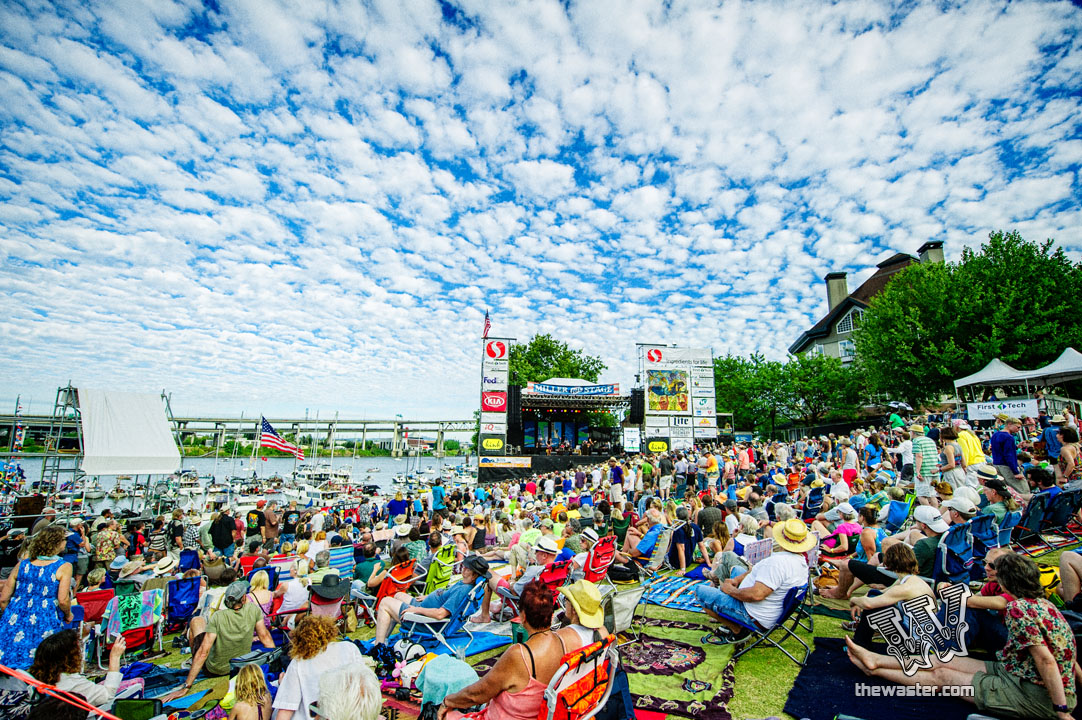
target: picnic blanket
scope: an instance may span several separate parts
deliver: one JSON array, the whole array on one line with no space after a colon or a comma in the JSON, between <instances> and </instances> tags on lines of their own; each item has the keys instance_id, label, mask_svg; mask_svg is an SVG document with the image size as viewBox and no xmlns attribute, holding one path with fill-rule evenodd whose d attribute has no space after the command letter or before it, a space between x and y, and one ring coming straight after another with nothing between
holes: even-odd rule
<instances>
[{"instance_id":1,"label":"picnic blanket","mask_svg":"<svg viewBox=\"0 0 1082 720\"><path fill-rule=\"evenodd\" d=\"M694 593L694 587L705 580L678 576L673 576L660 579L652 583L643 598L646 603L673 609L703 613L704 609L697 599Z\"/></svg>"},{"instance_id":2,"label":"picnic blanket","mask_svg":"<svg viewBox=\"0 0 1082 720\"><path fill-rule=\"evenodd\" d=\"M464 633L447 638L448 642L456 651L462 649L466 656L482 653L510 644L511 637L488 632L474 632L472 643L469 636ZM420 641L425 649L437 655L446 655L451 654L449 649L436 641L425 638ZM396 633L388 638L387 643L393 646L395 642L402 637L402 633ZM372 640L360 641L365 651L369 650L376 641Z\"/></svg>"}]
</instances>

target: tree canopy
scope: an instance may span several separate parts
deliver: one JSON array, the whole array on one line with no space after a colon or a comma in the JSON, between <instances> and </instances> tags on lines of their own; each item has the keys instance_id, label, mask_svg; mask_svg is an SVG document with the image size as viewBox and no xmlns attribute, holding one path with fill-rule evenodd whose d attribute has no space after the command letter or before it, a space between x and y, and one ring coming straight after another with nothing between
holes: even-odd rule
<instances>
[{"instance_id":1,"label":"tree canopy","mask_svg":"<svg viewBox=\"0 0 1082 720\"><path fill-rule=\"evenodd\" d=\"M573 350L564 342L554 339L550 334L537 334L525 344L516 343L512 345L509 358L510 383L523 386L528 382L540 382L556 377L581 379L596 383L600 375L607 367L600 357L585 355L582 350Z\"/></svg>"},{"instance_id":2,"label":"tree canopy","mask_svg":"<svg viewBox=\"0 0 1082 720\"><path fill-rule=\"evenodd\" d=\"M935 264L914 264L897 274L871 302L855 332L858 361L872 389L918 406L953 390L953 380L977 371L995 357L1021 369L1032 369L1052 361L1068 346L1082 347L1082 265L1072 263L1061 248L1054 248L1051 239L1041 244L1025 241L1018 232L994 232L978 251L965 247L959 263Z\"/></svg>"}]
</instances>

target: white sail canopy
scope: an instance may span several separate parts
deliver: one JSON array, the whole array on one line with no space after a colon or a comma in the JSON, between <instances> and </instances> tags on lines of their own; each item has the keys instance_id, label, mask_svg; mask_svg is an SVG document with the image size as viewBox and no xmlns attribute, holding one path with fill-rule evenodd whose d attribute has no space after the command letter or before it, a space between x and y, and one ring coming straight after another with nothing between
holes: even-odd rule
<instances>
[{"instance_id":1,"label":"white sail canopy","mask_svg":"<svg viewBox=\"0 0 1082 720\"><path fill-rule=\"evenodd\" d=\"M160 395L78 388L78 397L82 429L83 451L82 470L88 475L111 475L166 474L174 472L180 468L180 454L175 442L170 421L165 411L164 401Z\"/></svg>"}]
</instances>

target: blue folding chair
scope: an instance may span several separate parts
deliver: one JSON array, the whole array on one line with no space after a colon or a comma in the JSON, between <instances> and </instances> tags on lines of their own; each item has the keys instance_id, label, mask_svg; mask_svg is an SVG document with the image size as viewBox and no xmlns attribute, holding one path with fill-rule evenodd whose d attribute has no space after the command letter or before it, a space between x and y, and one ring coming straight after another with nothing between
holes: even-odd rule
<instances>
[{"instance_id":1,"label":"blue folding chair","mask_svg":"<svg viewBox=\"0 0 1082 720\"><path fill-rule=\"evenodd\" d=\"M733 661L757 646L765 643L780 650L796 664L803 667L806 663L811 651L807 643L794 632L800 624L803 608L809 589L809 584L788 590L783 601L782 612L777 622L770 628L765 630L754 623L749 623L745 620L721 614L726 620L747 630L750 634L742 641L743 645L733 655ZM794 638L804 649L803 658L799 660L781 645L790 637ZM771 635L782 633L780 640L775 640Z\"/></svg>"},{"instance_id":2,"label":"blue folding chair","mask_svg":"<svg viewBox=\"0 0 1082 720\"><path fill-rule=\"evenodd\" d=\"M179 564L178 568L181 573L191 569L201 570L201 560L200 562L198 551L185 549L180 551Z\"/></svg>"},{"instance_id":3,"label":"blue folding chair","mask_svg":"<svg viewBox=\"0 0 1082 720\"><path fill-rule=\"evenodd\" d=\"M974 516L969 522L973 551L973 565L971 569L971 580L977 581L982 580L985 576L983 561L989 551L999 546L1000 531L995 521L995 516L988 514Z\"/></svg>"},{"instance_id":4,"label":"blue folding chair","mask_svg":"<svg viewBox=\"0 0 1082 720\"><path fill-rule=\"evenodd\" d=\"M169 581L168 587L165 620L167 629L184 625L193 617L198 607L200 595L201 577L193 577Z\"/></svg>"},{"instance_id":5,"label":"blue folding chair","mask_svg":"<svg viewBox=\"0 0 1082 720\"><path fill-rule=\"evenodd\" d=\"M446 608L449 612L448 618L438 619L406 611L401 616L401 633L403 637L427 647L444 645L453 655L455 649L448 641L460 633L465 633L469 638L463 652L467 654L474 638L472 633L466 626L470 617L480 609L487 581L483 578L479 578L457 607Z\"/></svg>"},{"instance_id":6,"label":"blue folding chair","mask_svg":"<svg viewBox=\"0 0 1082 720\"><path fill-rule=\"evenodd\" d=\"M999 547L1009 547L1011 543L1011 537L1015 527L1019 524L1022 516L1022 512L1017 510L1005 513L1003 520L998 527L998 536L997 538Z\"/></svg>"},{"instance_id":7,"label":"blue folding chair","mask_svg":"<svg viewBox=\"0 0 1082 720\"><path fill-rule=\"evenodd\" d=\"M247 574L246 578L250 584L255 574L259 572L266 572L268 576L268 589L273 592L277 587L279 583L279 578L281 567L269 565L258 568L254 568Z\"/></svg>"},{"instance_id":8,"label":"blue folding chair","mask_svg":"<svg viewBox=\"0 0 1082 720\"><path fill-rule=\"evenodd\" d=\"M341 546L328 548L330 556L329 567L338 571L340 577L353 577L355 560L354 555L354 548L351 544Z\"/></svg>"},{"instance_id":9,"label":"blue folding chair","mask_svg":"<svg viewBox=\"0 0 1082 720\"><path fill-rule=\"evenodd\" d=\"M1065 533L1075 540L1079 539L1078 535L1071 531L1068 526L1072 523L1082 501L1082 489L1073 491L1064 491L1059 493L1047 503L1045 515L1042 521L1042 532L1053 532L1059 534Z\"/></svg>"},{"instance_id":10,"label":"blue folding chair","mask_svg":"<svg viewBox=\"0 0 1082 720\"><path fill-rule=\"evenodd\" d=\"M912 504L908 501L891 500L887 516L883 523L883 527L891 534L898 532L907 520L909 516Z\"/></svg>"},{"instance_id":11,"label":"blue folding chair","mask_svg":"<svg viewBox=\"0 0 1082 720\"><path fill-rule=\"evenodd\" d=\"M933 569L933 585L940 582L960 583L970 581L974 561L973 538L970 531L969 522L952 526L939 538Z\"/></svg>"},{"instance_id":12,"label":"blue folding chair","mask_svg":"<svg viewBox=\"0 0 1082 720\"><path fill-rule=\"evenodd\" d=\"M813 521L821 509L823 504L824 496L824 487L810 489L801 512L801 518L804 522L809 523Z\"/></svg>"},{"instance_id":13,"label":"blue folding chair","mask_svg":"<svg viewBox=\"0 0 1082 720\"><path fill-rule=\"evenodd\" d=\"M1053 550L1052 546L1041 536L1041 531L1045 524L1045 517L1050 497L1045 493L1036 493L1024 509L1018 522L1014 527L1013 536L1014 541L1022 552L1031 557L1039 556ZM1043 550L1035 553L1025 546L1025 542L1035 541L1044 546Z\"/></svg>"}]
</instances>

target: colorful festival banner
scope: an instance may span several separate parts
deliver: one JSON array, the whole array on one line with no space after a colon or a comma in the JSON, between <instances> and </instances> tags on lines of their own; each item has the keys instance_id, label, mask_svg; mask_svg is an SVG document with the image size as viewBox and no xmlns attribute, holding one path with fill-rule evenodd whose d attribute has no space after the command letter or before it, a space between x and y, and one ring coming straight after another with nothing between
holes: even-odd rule
<instances>
[{"instance_id":1,"label":"colorful festival banner","mask_svg":"<svg viewBox=\"0 0 1082 720\"><path fill-rule=\"evenodd\" d=\"M589 385L575 386L529 382L525 391L528 394L558 395L565 396L610 396L619 394L619 384Z\"/></svg>"}]
</instances>

